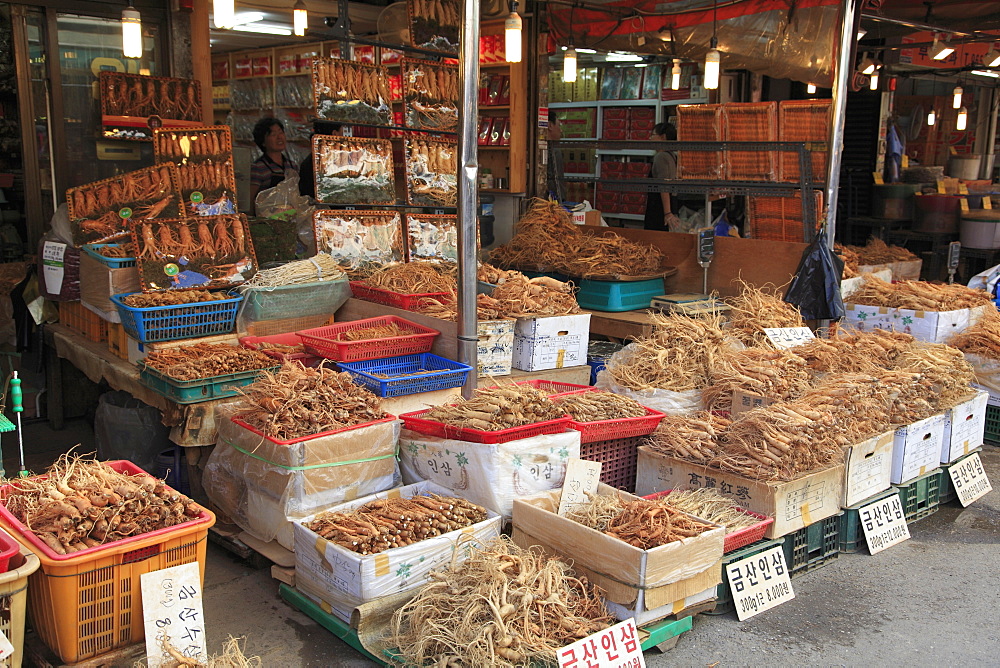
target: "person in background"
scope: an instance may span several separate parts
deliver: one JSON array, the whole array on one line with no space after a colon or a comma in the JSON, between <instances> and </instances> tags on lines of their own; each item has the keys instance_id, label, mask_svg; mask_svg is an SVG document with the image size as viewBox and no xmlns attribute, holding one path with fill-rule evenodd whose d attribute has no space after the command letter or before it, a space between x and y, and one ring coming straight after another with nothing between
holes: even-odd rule
<instances>
[{"instance_id":1,"label":"person in background","mask_svg":"<svg viewBox=\"0 0 1000 668\"><path fill-rule=\"evenodd\" d=\"M669 231L670 227L680 221L674 210L675 200L668 192L649 192L647 196L647 202L644 219L644 229L651 230L664 230ZM653 160L650 178L664 180L671 180L676 179L677 171L677 158L676 151L658 149ZM668 123L660 123L653 127L651 141L675 141L677 136L675 127Z\"/></svg>"},{"instance_id":2,"label":"person in background","mask_svg":"<svg viewBox=\"0 0 1000 668\"><path fill-rule=\"evenodd\" d=\"M259 192L276 186L286 178L297 174L297 167L284 153L287 143L283 124L278 119L271 117L264 117L256 123L252 133L254 142L262 152L261 156L251 164L250 175L250 213L255 216L255 201Z\"/></svg>"},{"instance_id":3,"label":"person in background","mask_svg":"<svg viewBox=\"0 0 1000 668\"><path fill-rule=\"evenodd\" d=\"M550 145L548 149L549 153L547 168L547 189L549 197L559 202L567 201L564 177L564 161L561 149ZM561 122L553 112L549 117L547 138L549 142L559 141L562 137L562 131Z\"/></svg>"},{"instance_id":4,"label":"person in background","mask_svg":"<svg viewBox=\"0 0 1000 668\"><path fill-rule=\"evenodd\" d=\"M298 171L299 175L299 194L310 198L315 199L315 186L313 156L311 151L308 156L300 163ZM338 136L342 136L342 125L337 123L330 123L316 122L317 134Z\"/></svg>"}]
</instances>

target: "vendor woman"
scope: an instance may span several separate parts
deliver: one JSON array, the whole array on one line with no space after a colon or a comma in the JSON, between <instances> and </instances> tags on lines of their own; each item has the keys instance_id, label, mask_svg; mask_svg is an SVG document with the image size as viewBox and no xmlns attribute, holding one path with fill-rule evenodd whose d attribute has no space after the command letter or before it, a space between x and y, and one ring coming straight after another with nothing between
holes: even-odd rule
<instances>
[{"instance_id":1,"label":"vendor woman","mask_svg":"<svg viewBox=\"0 0 1000 668\"><path fill-rule=\"evenodd\" d=\"M257 195L260 191L275 187L287 177L297 175L297 167L284 153L287 143L283 124L277 118L265 117L256 123L253 130L253 140L262 152L261 156L251 164L250 177L250 214L255 215L255 203Z\"/></svg>"}]
</instances>

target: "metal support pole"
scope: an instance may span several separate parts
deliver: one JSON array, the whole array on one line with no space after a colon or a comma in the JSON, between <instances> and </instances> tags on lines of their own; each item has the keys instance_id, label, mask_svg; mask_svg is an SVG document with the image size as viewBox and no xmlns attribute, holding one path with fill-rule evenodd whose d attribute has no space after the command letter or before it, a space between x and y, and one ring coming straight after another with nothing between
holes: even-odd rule
<instances>
[{"instance_id":1,"label":"metal support pole","mask_svg":"<svg viewBox=\"0 0 1000 668\"><path fill-rule=\"evenodd\" d=\"M832 92L833 100L832 104L833 110L828 144L829 152L826 183L827 223L828 243L833 247L836 229L836 217L841 166L848 86L853 69L852 54L855 41L858 16L858 0L843 0L839 45L836 59L837 63Z\"/></svg>"},{"instance_id":2,"label":"metal support pole","mask_svg":"<svg viewBox=\"0 0 1000 668\"><path fill-rule=\"evenodd\" d=\"M479 61L479 28L480 6L479 0L464 0L462 14L462 33L460 41L460 94L458 148L460 155L460 167L458 175L458 305L457 340L459 361L477 369L477 235L478 183L477 140ZM469 399L476 386L477 373L469 373L462 395Z\"/></svg>"}]
</instances>

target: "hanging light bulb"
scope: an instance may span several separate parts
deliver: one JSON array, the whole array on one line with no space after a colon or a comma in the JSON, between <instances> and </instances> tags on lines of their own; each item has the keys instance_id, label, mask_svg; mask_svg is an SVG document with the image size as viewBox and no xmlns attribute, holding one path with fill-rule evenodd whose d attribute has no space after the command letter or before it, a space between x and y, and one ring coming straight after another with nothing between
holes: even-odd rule
<instances>
[{"instance_id":1,"label":"hanging light bulb","mask_svg":"<svg viewBox=\"0 0 1000 668\"><path fill-rule=\"evenodd\" d=\"M235 0L213 0L213 20L214 24L217 29L231 29L236 25L235 16Z\"/></svg>"},{"instance_id":2,"label":"hanging light bulb","mask_svg":"<svg viewBox=\"0 0 1000 668\"><path fill-rule=\"evenodd\" d=\"M968 113L967 109L963 105L959 110L956 122L956 130L960 131L964 131L967 127Z\"/></svg>"},{"instance_id":3,"label":"hanging light bulb","mask_svg":"<svg viewBox=\"0 0 1000 668\"><path fill-rule=\"evenodd\" d=\"M122 28L122 48L124 57L129 58L141 58L143 54L143 49L142 30L140 13L130 4L122 12L121 20Z\"/></svg>"},{"instance_id":4,"label":"hanging light bulb","mask_svg":"<svg viewBox=\"0 0 1000 668\"><path fill-rule=\"evenodd\" d=\"M304 36L306 32L308 24L308 11L306 6L304 0L296 0L293 9L293 33L297 36Z\"/></svg>"},{"instance_id":5,"label":"hanging light bulb","mask_svg":"<svg viewBox=\"0 0 1000 668\"><path fill-rule=\"evenodd\" d=\"M878 90L879 82L879 74L877 70L870 75L870 81L869 86L870 90L874 91Z\"/></svg>"},{"instance_id":6,"label":"hanging light bulb","mask_svg":"<svg viewBox=\"0 0 1000 668\"><path fill-rule=\"evenodd\" d=\"M927 126L931 126L935 125L936 119L936 113L932 108L927 115Z\"/></svg>"},{"instance_id":7,"label":"hanging light bulb","mask_svg":"<svg viewBox=\"0 0 1000 668\"><path fill-rule=\"evenodd\" d=\"M678 59L674 59L671 71L671 90L679 90L680 88L681 73L680 60Z\"/></svg>"},{"instance_id":8,"label":"hanging light bulb","mask_svg":"<svg viewBox=\"0 0 1000 668\"><path fill-rule=\"evenodd\" d=\"M504 24L505 32L505 58L506 62L517 63L522 61L522 20L517 12L518 2L515 0L510 3L510 13L506 19Z\"/></svg>"},{"instance_id":9,"label":"hanging light bulb","mask_svg":"<svg viewBox=\"0 0 1000 668\"><path fill-rule=\"evenodd\" d=\"M807 94L814 94L817 92L817 88L815 84L809 83L806 88Z\"/></svg>"},{"instance_id":10,"label":"hanging light bulb","mask_svg":"<svg viewBox=\"0 0 1000 668\"><path fill-rule=\"evenodd\" d=\"M707 52L705 61L704 88L712 90L719 88L720 68L720 53L716 47L716 38L712 37L712 48Z\"/></svg>"},{"instance_id":11,"label":"hanging light bulb","mask_svg":"<svg viewBox=\"0 0 1000 668\"><path fill-rule=\"evenodd\" d=\"M956 86L953 91L953 108L958 109L962 107L962 102L963 90L961 86Z\"/></svg>"},{"instance_id":12,"label":"hanging light bulb","mask_svg":"<svg viewBox=\"0 0 1000 668\"><path fill-rule=\"evenodd\" d=\"M564 54L563 73L563 81L567 83L572 83L576 81L577 77L577 53L574 47L571 45L566 50Z\"/></svg>"}]
</instances>

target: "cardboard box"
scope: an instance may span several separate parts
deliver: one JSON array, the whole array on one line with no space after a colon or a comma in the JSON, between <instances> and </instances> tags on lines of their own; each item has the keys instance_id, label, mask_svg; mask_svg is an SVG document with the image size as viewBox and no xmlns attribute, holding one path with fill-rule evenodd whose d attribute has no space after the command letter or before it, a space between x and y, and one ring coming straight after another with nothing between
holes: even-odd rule
<instances>
[{"instance_id":1,"label":"cardboard box","mask_svg":"<svg viewBox=\"0 0 1000 668\"><path fill-rule=\"evenodd\" d=\"M513 367L521 370L533 371L583 365L587 363L587 350L589 341L590 313L572 315L546 316L517 319L514 329Z\"/></svg>"},{"instance_id":2,"label":"cardboard box","mask_svg":"<svg viewBox=\"0 0 1000 668\"><path fill-rule=\"evenodd\" d=\"M844 491L841 503L842 508L846 508L889 488L891 474L894 431L888 431L858 444L846 447L844 451L845 469Z\"/></svg>"},{"instance_id":3,"label":"cardboard box","mask_svg":"<svg viewBox=\"0 0 1000 668\"><path fill-rule=\"evenodd\" d=\"M891 273L891 280L899 281L902 280L920 280L920 275L922 267L922 260L917 260L896 262L874 265L862 265L858 268L860 273L871 273L888 269Z\"/></svg>"},{"instance_id":4,"label":"cardboard box","mask_svg":"<svg viewBox=\"0 0 1000 668\"><path fill-rule=\"evenodd\" d=\"M429 581L431 571L445 569L452 564L460 564L468 552L460 549L460 539L468 537L484 542L500 535L501 518L495 511L487 510L488 518L482 522L408 545L369 555L359 554L323 538L305 526L315 516L310 516L294 523L296 580L299 587L304 587L310 594L328 602L336 601L352 608L380 597L393 595L416 589ZM376 499L405 498L431 493L452 496L452 491L429 482L423 482L368 496L330 508L329 511L348 512Z\"/></svg>"},{"instance_id":5,"label":"cardboard box","mask_svg":"<svg viewBox=\"0 0 1000 668\"><path fill-rule=\"evenodd\" d=\"M948 464L964 456L984 444L986 413L986 407L990 397L989 392L977 391L974 396L946 411L941 454L940 463Z\"/></svg>"},{"instance_id":6,"label":"cardboard box","mask_svg":"<svg viewBox=\"0 0 1000 668\"><path fill-rule=\"evenodd\" d=\"M511 374L514 350L515 323L513 319L494 321L479 321L477 327L478 340L477 349L477 371L479 377L502 376Z\"/></svg>"},{"instance_id":7,"label":"cardboard box","mask_svg":"<svg viewBox=\"0 0 1000 668\"><path fill-rule=\"evenodd\" d=\"M765 397L746 391L734 391L730 411L732 415L734 415L761 407L768 406L778 399Z\"/></svg>"},{"instance_id":8,"label":"cardboard box","mask_svg":"<svg viewBox=\"0 0 1000 668\"><path fill-rule=\"evenodd\" d=\"M137 267L121 268L111 268L95 259L85 252L80 252L80 299L102 311L117 312L117 306L109 299L112 295L138 292L142 290Z\"/></svg>"},{"instance_id":9,"label":"cardboard box","mask_svg":"<svg viewBox=\"0 0 1000 668\"><path fill-rule=\"evenodd\" d=\"M572 215L573 223L580 225L601 226L601 212L597 210L590 210L583 212L574 212Z\"/></svg>"},{"instance_id":10,"label":"cardboard box","mask_svg":"<svg viewBox=\"0 0 1000 668\"><path fill-rule=\"evenodd\" d=\"M863 275L851 278L841 280L841 293L842 297L846 297L855 292L862 287L864 280ZM892 278L892 272L888 269L882 269L871 273L877 277L887 282L891 282Z\"/></svg>"},{"instance_id":11,"label":"cardboard box","mask_svg":"<svg viewBox=\"0 0 1000 668\"><path fill-rule=\"evenodd\" d=\"M603 117L606 124L609 119L620 119L625 120L629 118L629 109L625 107L612 107L603 109ZM610 126L613 127L624 127L620 125L618 126Z\"/></svg>"},{"instance_id":12,"label":"cardboard box","mask_svg":"<svg viewBox=\"0 0 1000 668\"><path fill-rule=\"evenodd\" d=\"M945 415L939 414L918 421L912 424L898 428L895 432L893 450L891 484L901 484L926 473L938 467L943 446Z\"/></svg>"},{"instance_id":13,"label":"cardboard box","mask_svg":"<svg viewBox=\"0 0 1000 668\"><path fill-rule=\"evenodd\" d=\"M791 481L764 481L752 479L654 452L644 446L638 449L636 495L641 496L680 487L690 488L707 487L716 488L724 495L736 500L744 508L776 518L765 534L767 538L778 538L838 513L844 485L844 465L839 465L811 473Z\"/></svg>"},{"instance_id":14,"label":"cardboard box","mask_svg":"<svg viewBox=\"0 0 1000 668\"><path fill-rule=\"evenodd\" d=\"M634 107L629 110L629 117L633 122L640 121L654 121L653 125L649 125L650 129L655 125L656 111L654 108L648 107Z\"/></svg>"},{"instance_id":15,"label":"cardboard box","mask_svg":"<svg viewBox=\"0 0 1000 668\"><path fill-rule=\"evenodd\" d=\"M521 532L521 539L538 545L569 560L595 584L604 589L606 598L628 609L625 618L645 613L698 593L721 582L721 567L725 528L718 526L697 536L670 543L648 550L643 550L557 514L561 488L514 500L512 525ZM597 494L604 495L614 494L630 500L637 497L600 483Z\"/></svg>"},{"instance_id":16,"label":"cardboard box","mask_svg":"<svg viewBox=\"0 0 1000 668\"><path fill-rule=\"evenodd\" d=\"M936 343L946 343L952 336L977 323L988 310L996 307L988 304L970 309L961 309L950 311L916 311L908 309L861 305L848 303L846 307L845 327L863 331L874 329L881 329L909 333L919 340Z\"/></svg>"}]
</instances>

